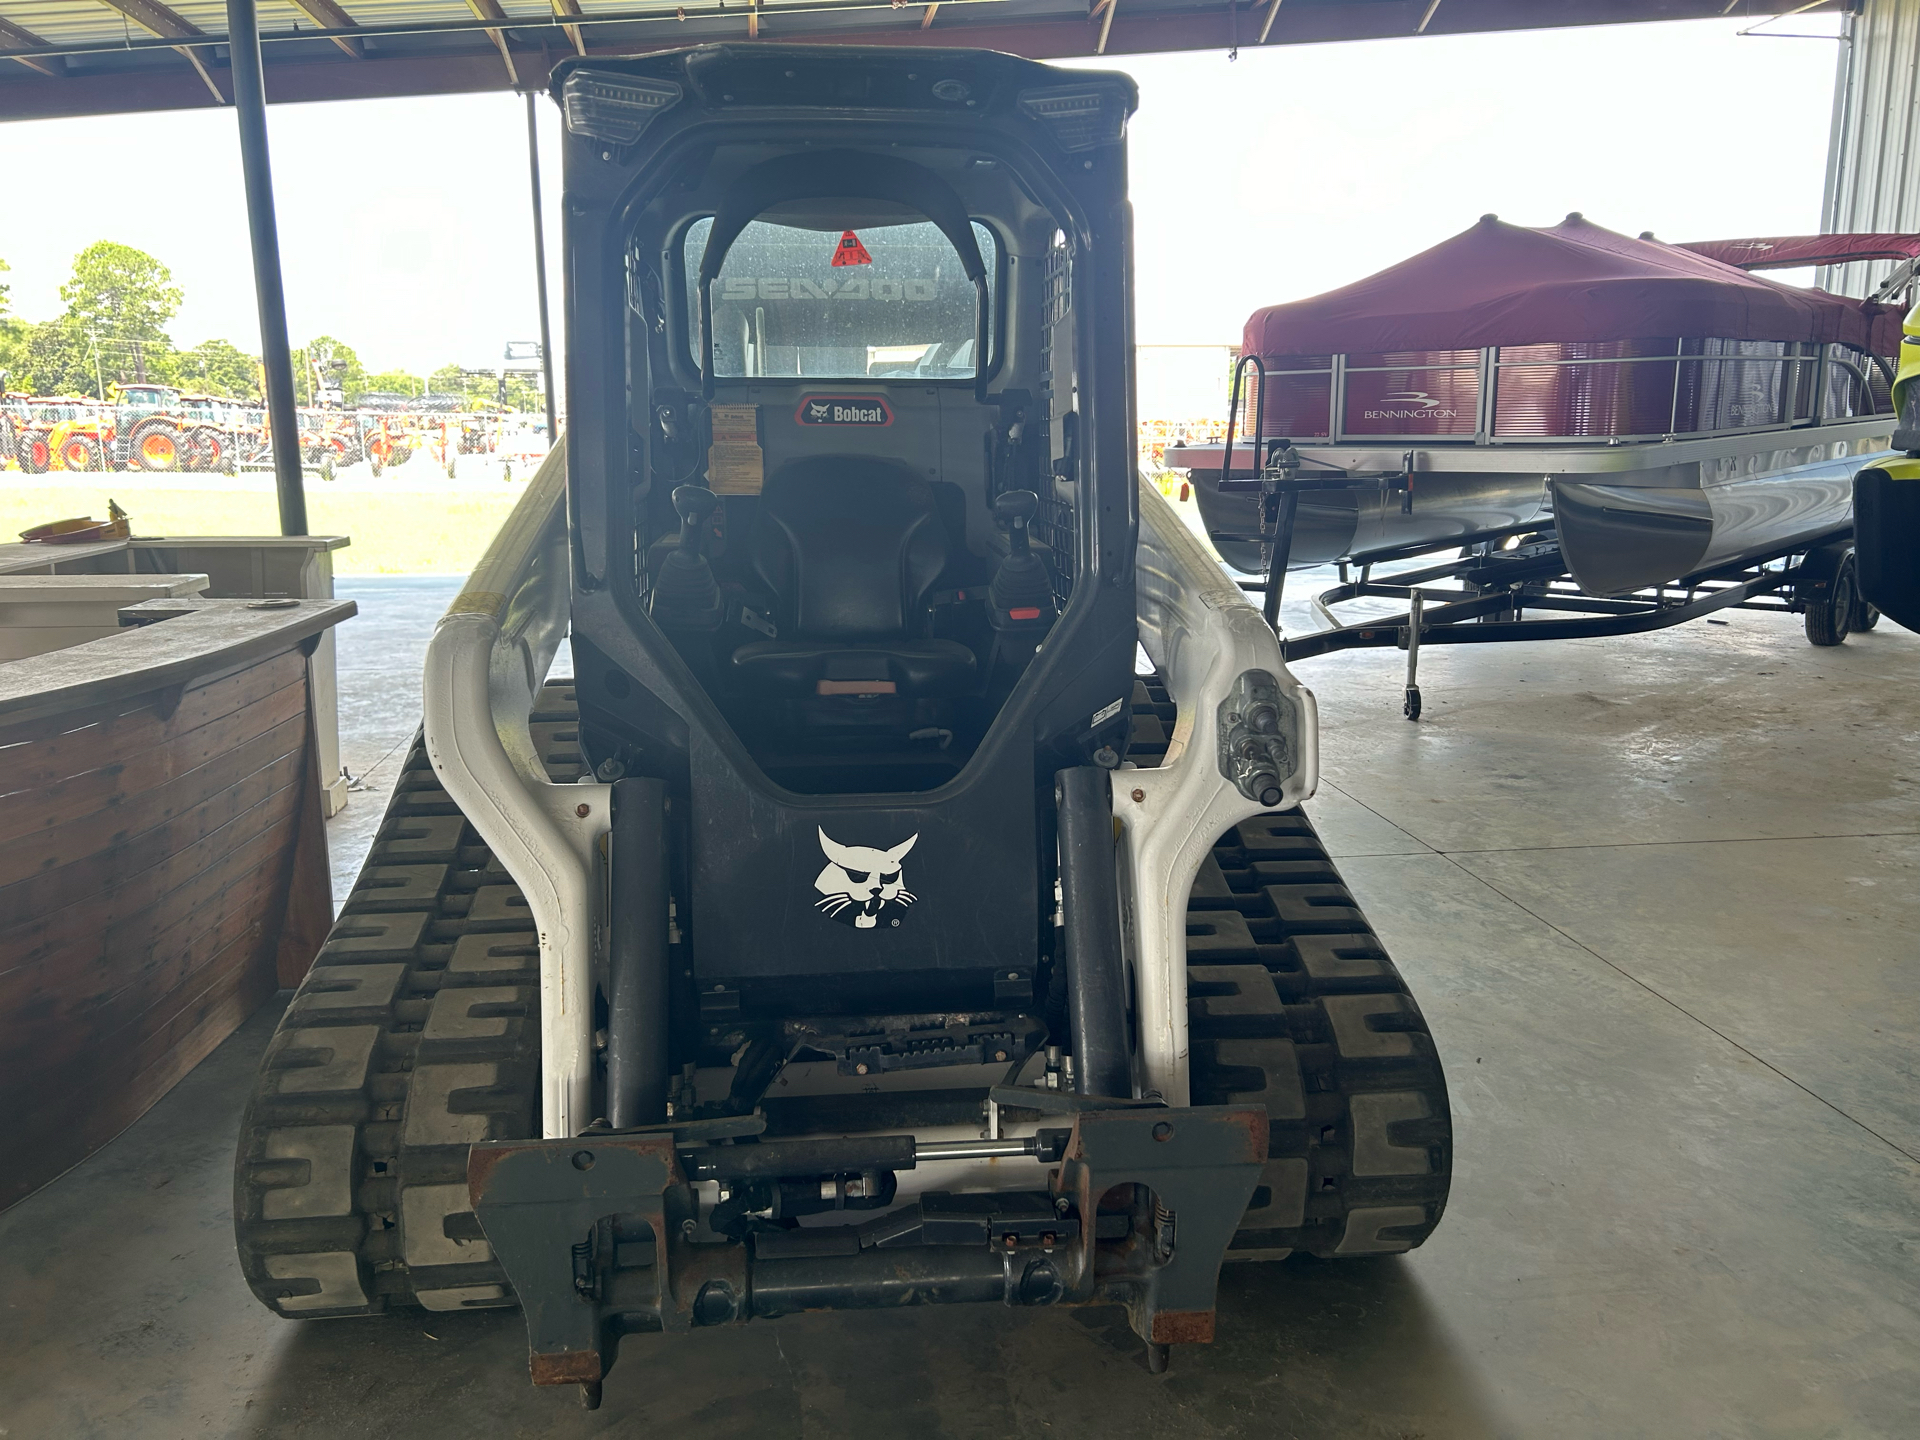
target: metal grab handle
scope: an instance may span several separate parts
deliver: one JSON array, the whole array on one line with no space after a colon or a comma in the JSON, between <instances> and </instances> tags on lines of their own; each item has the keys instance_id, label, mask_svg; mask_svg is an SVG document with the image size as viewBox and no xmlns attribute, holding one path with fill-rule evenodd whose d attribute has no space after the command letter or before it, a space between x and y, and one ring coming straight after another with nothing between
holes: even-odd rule
<instances>
[{"instance_id":1,"label":"metal grab handle","mask_svg":"<svg viewBox=\"0 0 1920 1440\"><path fill-rule=\"evenodd\" d=\"M1259 446L1264 440L1264 408L1267 389L1264 363L1258 355L1242 355L1236 363L1230 389L1229 418L1226 434L1220 483L1223 488L1231 482L1231 462L1235 428L1240 406L1242 378L1249 363L1257 368L1259 380L1255 401L1254 441L1257 455Z\"/></svg>"},{"instance_id":2,"label":"metal grab handle","mask_svg":"<svg viewBox=\"0 0 1920 1440\"><path fill-rule=\"evenodd\" d=\"M986 277L983 275L975 278L976 304L974 357L975 369L975 398L977 403L986 405L988 386L988 352L991 318L991 300Z\"/></svg>"},{"instance_id":3,"label":"metal grab handle","mask_svg":"<svg viewBox=\"0 0 1920 1440\"><path fill-rule=\"evenodd\" d=\"M702 336L701 375L701 391L703 399L711 401L715 393L713 324L711 288L713 278L702 276L699 286L699 311Z\"/></svg>"}]
</instances>

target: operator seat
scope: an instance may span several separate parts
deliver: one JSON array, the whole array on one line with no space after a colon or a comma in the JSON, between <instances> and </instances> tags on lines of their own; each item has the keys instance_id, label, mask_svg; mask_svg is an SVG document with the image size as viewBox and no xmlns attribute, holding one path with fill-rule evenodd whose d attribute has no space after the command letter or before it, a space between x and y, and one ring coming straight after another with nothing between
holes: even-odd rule
<instances>
[{"instance_id":1,"label":"operator seat","mask_svg":"<svg viewBox=\"0 0 1920 1440\"><path fill-rule=\"evenodd\" d=\"M862 457L812 457L791 464L769 481L762 495L753 537L753 566L774 597L779 638L743 645L731 657L736 676L749 688L768 695L950 698L975 687L976 654L964 644L926 637L927 597L948 565L948 542L929 483L896 464Z\"/></svg>"}]
</instances>

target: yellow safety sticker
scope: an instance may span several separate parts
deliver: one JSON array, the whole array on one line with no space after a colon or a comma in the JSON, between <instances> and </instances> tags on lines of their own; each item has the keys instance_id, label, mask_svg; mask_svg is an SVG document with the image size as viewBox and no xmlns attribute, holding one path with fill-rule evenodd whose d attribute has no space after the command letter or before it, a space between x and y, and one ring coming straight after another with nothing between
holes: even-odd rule
<instances>
[{"instance_id":1,"label":"yellow safety sticker","mask_svg":"<svg viewBox=\"0 0 1920 1440\"><path fill-rule=\"evenodd\" d=\"M715 405L711 411L713 439L708 458L708 478L711 489L718 495L759 495L764 486L764 457L758 434L758 405Z\"/></svg>"}]
</instances>

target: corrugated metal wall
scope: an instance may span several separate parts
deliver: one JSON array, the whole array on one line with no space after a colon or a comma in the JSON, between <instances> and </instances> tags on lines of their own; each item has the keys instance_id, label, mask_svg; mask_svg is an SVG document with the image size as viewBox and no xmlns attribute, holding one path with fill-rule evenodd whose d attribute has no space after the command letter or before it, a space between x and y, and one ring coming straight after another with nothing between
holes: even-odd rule
<instances>
[{"instance_id":1,"label":"corrugated metal wall","mask_svg":"<svg viewBox=\"0 0 1920 1440\"><path fill-rule=\"evenodd\" d=\"M1862 0L1846 21L1847 37L1841 44L1823 210L1823 230L1828 233L1865 232L1920 232L1920 0ZM1892 262L1862 262L1820 269L1816 283L1840 294L1868 295L1892 267Z\"/></svg>"}]
</instances>

